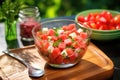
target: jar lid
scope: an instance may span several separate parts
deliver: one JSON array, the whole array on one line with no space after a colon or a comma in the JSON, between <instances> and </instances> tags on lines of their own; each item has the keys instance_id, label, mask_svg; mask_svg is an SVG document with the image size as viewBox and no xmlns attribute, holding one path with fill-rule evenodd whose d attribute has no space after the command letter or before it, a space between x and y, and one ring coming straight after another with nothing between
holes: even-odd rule
<instances>
[{"instance_id":1,"label":"jar lid","mask_svg":"<svg viewBox=\"0 0 120 80\"><path fill-rule=\"evenodd\" d=\"M38 17L40 14L38 8L39 7L27 7L22 9L21 9L19 13L19 16L22 17Z\"/></svg>"}]
</instances>

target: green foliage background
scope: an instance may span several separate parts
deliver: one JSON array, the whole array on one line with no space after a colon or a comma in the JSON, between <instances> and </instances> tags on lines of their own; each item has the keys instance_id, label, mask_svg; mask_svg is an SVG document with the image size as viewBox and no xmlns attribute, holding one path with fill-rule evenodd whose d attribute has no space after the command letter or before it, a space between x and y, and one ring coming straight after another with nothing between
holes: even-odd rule
<instances>
[{"instance_id":1,"label":"green foliage background","mask_svg":"<svg viewBox=\"0 0 120 80\"><path fill-rule=\"evenodd\" d=\"M24 4L22 5L31 6L38 6L40 12L40 16L43 18L52 18L60 16L68 16L75 15L81 11L89 9L108 9L115 10L119 11L120 9L120 0L21 0ZM4 0L2 0L0 3L1 4ZM11 1L16 1L14 0L13 0Z\"/></svg>"},{"instance_id":2,"label":"green foliage background","mask_svg":"<svg viewBox=\"0 0 120 80\"><path fill-rule=\"evenodd\" d=\"M46 18L51 18L59 16L66 16L75 15L81 11L89 9L99 9L97 8L102 9L107 9L116 10L120 10L120 0L29 0L29 3L27 4L31 5L38 6L40 10L41 16L41 17Z\"/></svg>"}]
</instances>

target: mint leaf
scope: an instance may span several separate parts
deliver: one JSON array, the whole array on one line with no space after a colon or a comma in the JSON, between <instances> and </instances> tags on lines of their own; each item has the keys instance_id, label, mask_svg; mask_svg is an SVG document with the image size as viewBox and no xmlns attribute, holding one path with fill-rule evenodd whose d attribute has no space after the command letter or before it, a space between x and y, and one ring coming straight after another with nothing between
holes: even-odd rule
<instances>
[{"instance_id":1,"label":"mint leaf","mask_svg":"<svg viewBox=\"0 0 120 80\"><path fill-rule=\"evenodd\" d=\"M53 44L54 47L57 47L59 44L60 43L63 41L59 39L60 40L55 41Z\"/></svg>"}]
</instances>

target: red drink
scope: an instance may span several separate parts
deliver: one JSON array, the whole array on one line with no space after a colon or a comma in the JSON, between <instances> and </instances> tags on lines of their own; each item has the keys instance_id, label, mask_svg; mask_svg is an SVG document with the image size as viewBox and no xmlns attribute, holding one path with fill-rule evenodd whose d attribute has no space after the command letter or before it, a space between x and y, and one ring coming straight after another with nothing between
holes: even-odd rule
<instances>
[{"instance_id":1,"label":"red drink","mask_svg":"<svg viewBox=\"0 0 120 80\"><path fill-rule=\"evenodd\" d=\"M32 32L33 27L38 26L39 26L41 25L37 22L33 20L29 19L30 20L24 21L24 22L20 24L20 34L22 38L23 39L27 38L28 39L33 39Z\"/></svg>"}]
</instances>

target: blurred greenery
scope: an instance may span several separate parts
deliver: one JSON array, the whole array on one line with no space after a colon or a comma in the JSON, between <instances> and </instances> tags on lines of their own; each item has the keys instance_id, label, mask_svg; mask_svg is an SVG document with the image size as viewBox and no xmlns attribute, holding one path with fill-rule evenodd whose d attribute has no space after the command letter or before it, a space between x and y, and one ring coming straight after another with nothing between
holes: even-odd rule
<instances>
[{"instance_id":1,"label":"blurred greenery","mask_svg":"<svg viewBox=\"0 0 120 80\"><path fill-rule=\"evenodd\" d=\"M36 6L38 7L40 12L40 16L43 18L52 18L60 16L68 16L75 15L81 11L91 9L108 9L113 10L120 11L120 4L119 6L120 0L20 0L25 4L23 5L30 6ZM6 1L4 0L0 0L0 7L2 4L2 2ZM0 16L0 20L2 20L3 16ZM12 0L12 2L14 1L16 0Z\"/></svg>"},{"instance_id":2,"label":"blurred greenery","mask_svg":"<svg viewBox=\"0 0 120 80\"><path fill-rule=\"evenodd\" d=\"M14 21L16 16L19 12L20 8L21 10L24 5L24 3L20 0L18 0L11 2L13 0L7 0L3 1L0 7L0 17L4 19L7 19L8 20L9 18L10 22Z\"/></svg>"}]
</instances>

